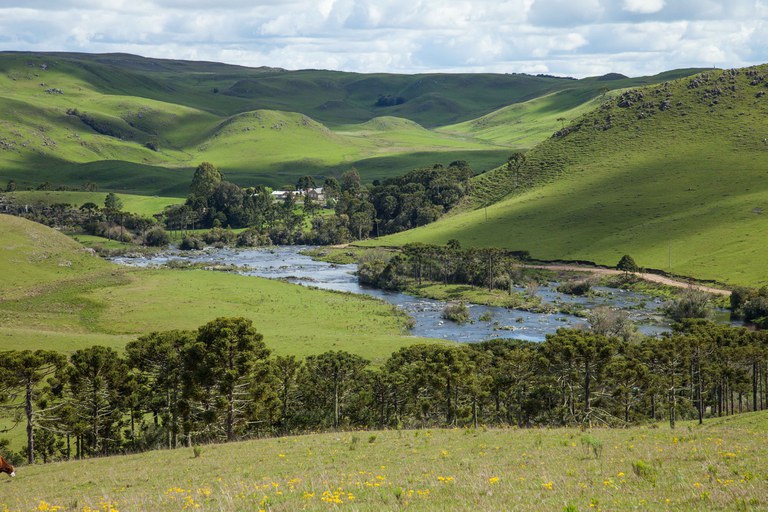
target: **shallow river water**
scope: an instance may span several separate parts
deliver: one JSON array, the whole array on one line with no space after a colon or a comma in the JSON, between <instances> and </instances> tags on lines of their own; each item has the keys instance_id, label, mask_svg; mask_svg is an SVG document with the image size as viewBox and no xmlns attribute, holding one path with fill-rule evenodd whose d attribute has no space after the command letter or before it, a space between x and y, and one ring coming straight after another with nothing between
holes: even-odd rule
<instances>
[{"instance_id":1,"label":"shallow river water","mask_svg":"<svg viewBox=\"0 0 768 512\"><path fill-rule=\"evenodd\" d=\"M414 297L403 293L389 292L360 286L354 273L358 265L336 265L314 260L298 252L307 247L284 246L262 249L211 249L203 251L170 251L147 257L120 257L112 259L117 263L133 266L159 266L175 260L214 265L235 265L240 274L276 279L283 279L302 285L332 290L370 295L391 303L408 313L416 322L411 333L416 336L438 338L466 342L475 342L493 338L514 338L532 341L543 341L546 335L560 328L586 323L584 318L560 313L552 314L535 313L481 305L469 305L472 322L461 325L440 318L445 302ZM641 332L651 335L668 330L669 325L659 312L664 302L649 296L619 289L593 287L598 296L577 297L559 293L555 290L557 283L539 287L537 294L546 302L578 304L587 309L603 305L627 310ZM491 320L479 320L488 316Z\"/></svg>"}]
</instances>

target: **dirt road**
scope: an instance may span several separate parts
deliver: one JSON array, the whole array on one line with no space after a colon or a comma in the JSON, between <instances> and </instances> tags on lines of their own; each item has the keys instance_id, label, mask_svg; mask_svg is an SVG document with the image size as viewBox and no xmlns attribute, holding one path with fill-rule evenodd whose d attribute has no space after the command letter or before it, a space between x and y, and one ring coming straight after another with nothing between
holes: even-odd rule
<instances>
[{"instance_id":1,"label":"dirt road","mask_svg":"<svg viewBox=\"0 0 768 512\"><path fill-rule=\"evenodd\" d=\"M667 277L651 273L636 272L634 275L648 281L675 287L684 288L690 287L702 291L717 295L730 296L732 291L702 285L694 284L669 278ZM535 268L562 271L570 271L587 272L599 275L610 275L623 274L624 272L619 270L584 266L574 265L561 265L553 264L551 265L522 265L527 268Z\"/></svg>"}]
</instances>

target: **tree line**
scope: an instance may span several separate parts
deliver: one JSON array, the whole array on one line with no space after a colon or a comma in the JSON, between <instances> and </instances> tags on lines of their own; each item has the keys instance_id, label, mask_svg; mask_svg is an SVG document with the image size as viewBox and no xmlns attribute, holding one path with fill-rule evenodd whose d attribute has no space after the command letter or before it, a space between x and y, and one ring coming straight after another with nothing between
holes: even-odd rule
<instances>
[{"instance_id":1,"label":"tree line","mask_svg":"<svg viewBox=\"0 0 768 512\"><path fill-rule=\"evenodd\" d=\"M230 227L235 228L249 228L251 238L278 245L307 243L321 245L345 243L353 240L388 234L427 224L434 221L457 204L467 194L473 172L465 161L456 161L445 167L439 164L429 168L416 169L402 176L364 186L357 171L353 169L343 174L339 180L331 176L318 184L312 176L302 176L280 202L272 200L270 189L263 186L242 188L226 180L220 171L208 162L201 163L195 171L190 189L191 193L185 203L165 210L167 228L183 230L195 225L200 228ZM319 185L323 190L323 201L319 201L314 190ZM334 215L318 215L323 208L334 211Z\"/></svg>"},{"instance_id":2,"label":"tree line","mask_svg":"<svg viewBox=\"0 0 768 512\"><path fill-rule=\"evenodd\" d=\"M181 249L197 249L209 245L228 245L247 246L305 244L329 245L393 233L433 222L460 202L468 192L473 171L465 161L455 161L446 167L438 164L366 186L361 183L359 173L353 169L341 175L340 179L329 177L317 182L311 175L299 178L282 200L275 201L268 186L241 187L225 179L221 171L209 162L203 162L196 168L190 186L190 193L184 203L170 206L150 218L125 212L120 198L111 192L107 194L103 205L88 202L78 207L62 203L43 206L14 204L10 201L0 202L3 211L54 227L66 228L125 242L154 246L166 246L170 240L168 232L177 232L182 238ZM315 190L319 186L324 190L321 201ZM236 234L231 230L246 228L245 233ZM9 192L16 190L14 181L8 185ZM216 230L211 233L194 232L201 229Z\"/></svg>"},{"instance_id":3,"label":"tree line","mask_svg":"<svg viewBox=\"0 0 768 512\"><path fill-rule=\"evenodd\" d=\"M21 217L52 227L81 232L127 243L157 247L166 246L170 239L159 216L148 217L124 211L122 199L114 193L110 192L105 194L102 205L89 201L78 207L65 203L41 204L21 204L0 196L0 212Z\"/></svg>"},{"instance_id":4,"label":"tree line","mask_svg":"<svg viewBox=\"0 0 768 512\"><path fill-rule=\"evenodd\" d=\"M677 421L768 409L768 336L765 332L689 319L676 325L673 333L657 338L622 338L605 329L599 321L584 329L560 329L540 343L500 339L471 344L417 344L399 349L377 368L359 355L334 350L300 359L293 356L273 356L249 319L220 317L192 331L176 330L151 333L129 343L123 356L111 348L96 346L76 351L70 357L51 351L7 351L0 357L0 403L7 415L26 426L27 445L11 459L42 460L88 457L243 438L342 428L415 428L436 427L605 425L616 426L664 420L674 427Z\"/></svg>"}]
</instances>

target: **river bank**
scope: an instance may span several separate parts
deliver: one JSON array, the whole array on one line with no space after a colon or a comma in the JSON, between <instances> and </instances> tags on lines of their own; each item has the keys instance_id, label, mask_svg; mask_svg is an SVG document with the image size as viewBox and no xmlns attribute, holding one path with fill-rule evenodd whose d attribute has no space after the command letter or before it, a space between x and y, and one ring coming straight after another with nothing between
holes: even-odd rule
<instances>
[{"instance_id":1,"label":"river bank","mask_svg":"<svg viewBox=\"0 0 768 512\"><path fill-rule=\"evenodd\" d=\"M473 342L496 338L515 338L538 342L561 327L572 327L584 324L587 311L602 306L625 310L644 334L654 335L669 329L670 325L661 312L664 301L646 294L638 294L626 289L594 288L594 293L584 296L571 296L557 291L557 281L535 287L535 299L548 306L546 310L511 309L505 306L487 305L468 301L469 320L464 326L442 319L442 311L453 298L446 296L458 290L447 288L442 289L443 300L416 296L409 293L392 292L360 286L355 273L358 265L351 263L330 263L309 257L306 252L314 252L318 248L291 246L282 246L265 249L212 249L201 251L167 251L162 254L132 258L127 257L115 258L115 262L133 266L155 267L191 265L234 272L238 274L278 279L302 285L367 295L389 302L413 318L412 336L438 338L462 342ZM420 290L425 294L437 295L438 285ZM514 290L515 294L527 294L531 291L521 287ZM465 295L471 291L461 290Z\"/></svg>"},{"instance_id":2,"label":"river bank","mask_svg":"<svg viewBox=\"0 0 768 512\"><path fill-rule=\"evenodd\" d=\"M728 309L730 290L695 283L690 280L682 281L650 272L627 273L619 270L593 266L555 263L529 263L521 262L518 267L517 278L521 284L531 282L540 285L550 283L586 283L590 286L627 290L667 301L679 297L684 290L691 289L699 290L711 294L713 308ZM557 312L557 308L543 306L536 297L530 297L523 293L511 293L500 289L489 290L485 287L457 284L452 285L436 282L429 282L419 285L414 282L409 283L405 290L409 294L425 298L448 301L462 301L494 306L544 312ZM395 252L395 249L381 248L364 248L347 245L343 246L319 247L301 252L317 260L338 264L349 264L358 262L367 251ZM572 313L573 309L567 307L558 311Z\"/></svg>"}]
</instances>

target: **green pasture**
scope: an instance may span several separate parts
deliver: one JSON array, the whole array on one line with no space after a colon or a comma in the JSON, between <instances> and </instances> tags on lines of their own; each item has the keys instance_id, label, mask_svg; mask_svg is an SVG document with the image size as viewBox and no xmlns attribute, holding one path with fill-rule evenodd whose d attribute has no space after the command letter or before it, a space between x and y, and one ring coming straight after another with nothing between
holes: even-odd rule
<instances>
[{"instance_id":1,"label":"green pasture","mask_svg":"<svg viewBox=\"0 0 768 512\"><path fill-rule=\"evenodd\" d=\"M352 295L315 290L286 283L203 270L150 270L130 271L115 269L107 276L92 276L88 283L67 283L44 295L0 303L0 315L4 320L0 332L8 349L56 349L69 352L95 344L107 345L120 350L128 340L153 331L176 329L193 329L219 316L242 316L252 319L270 349L279 354L293 354L301 357L330 350L344 350L381 362L398 348L413 343L415 338L407 336L404 320L392 307L381 302Z\"/></svg>"},{"instance_id":2,"label":"green pasture","mask_svg":"<svg viewBox=\"0 0 768 512\"><path fill-rule=\"evenodd\" d=\"M436 133L402 119L390 124L369 123L361 126L346 126L340 131L333 131L302 114L270 111L257 111L239 115L223 125L206 143L200 145L194 160L215 162L229 179L250 184L263 183L276 187L295 183L297 177L303 175L339 175L353 167L357 168L366 181L405 173L415 167L445 162L456 153L471 155L475 152L508 152L484 141L475 142L462 137ZM376 172L368 162L392 156L383 172ZM505 159L496 157L491 167L495 167ZM427 154L426 160L409 156L415 154Z\"/></svg>"},{"instance_id":3,"label":"green pasture","mask_svg":"<svg viewBox=\"0 0 768 512\"><path fill-rule=\"evenodd\" d=\"M515 148L531 148L580 116L597 107L606 99L606 95L598 95L593 91L560 91L524 102L511 105L476 119L453 125L438 128L438 132L456 135L461 135Z\"/></svg>"},{"instance_id":4,"label":"green pasture","mask_svg":"<svg viewBox=\"0 0 768 512\"><path fill-rule=\"evenodd\" d=\"M132 244L95 235L91 235L79 233L66 233L70 236L77 242L87 247L95 249L119 250L130 249L134 249L137 247Z\"/></svg>"},{"instance_id":5,"label":"green pasture","mask_svg":"<svg viewBox=\"0 0 768 512\"><path fill-rule=\"evenodd\" d=\"M0 273L3 277L0 285L1 293L0 307L16 299L39 293L49 286L79 279L84 276L106 271L111 268L110 264L86 251L84 247L55 231L38 224L16 217L0 214ZM0 320L0 325L6 324Z\"/></svg>"},{"instance_id":6,"label":"green pasture","mask_svg":"<svg viewBox=\"0 0 768 512\"><path fill-rule=\"evenodd\" d=\"M102 208L107 192L59 191L20 191L7 194L11 199L20 204L69 204L75 207L79 207L86 203L91 202ZM184 198L174 197L144 196L140 195L117 193L117 197L123 202L123 211L148 217L161 212L168 206L184 203Z\"/></svg>"},{"instance_id":7,"label":"green pasture","mask_svg":"<svg viewBox=\"0 0 768 512\"><path fill-rule=\"evenodd\" d=\"M491 169L504 162L511 148L531 145L548 136L558 116L570 119L601 91L661 80L689 69L650 77L602 81L598 78L579 80L527 75L419 75L359 74L317 70L293 71L232 66L213 63L146 59L128 55L50 54L2 52L0 58L0 185L14 179L20 191L46 183L76 187L92 181L102 190L149 195L184 197L193 170L203 159L215 163L229 179L245 187L262 182L275 188L294 183L300 175L335 176L355 166L366 182L404 174L412 168L467 159L478 172ZM405 103L386 107L376 105L380 96L403 97ZM98 127L84 123L83 115L87 115Z\"/></svg>"},{"instance_id":8,"label":"green pasture","mask_svg":"<svg viewBox=\"0 0 768 512\"><path fill-rule=\"evenodd\" d=\"M768 415L763 412L712 420L704 425L684 424L672 431L665 425L582 431L575 429L502 429L402 430L328 433L203 446L197 459L189 448L17 468L17 478L0 480L0 506L10 511L45 510L45 505L71 510L269 510L277 511L341 509L368 511L407 509L421 511L464 510L488 511L505 510L617 510L761 510L768 507L765 460L768 443Z\"/></svg>"},{"instance_id":9,"label":"green pasture","mask_svg":"<svg viewBox=\"0 0 768 512\"><path fill-rule=\"evenodd\" d=\"M3 349L53 349L68 353L97 343L121 350L126 342L149 332L173 329L194 329L219 316L243 316L251 319L271 349L277 354L293 354L301 357L331 350L345 350L380 363L398 348L415 342L405 329L405 317L388 304L368 297L319 290L282 282L227 273L198 270L132 269L117 266L91 255L80 245L54 230L19 218L0 215L0 272L7 276L0 286L0 336L3 340Z\"/></svg>"}]
</instances>

